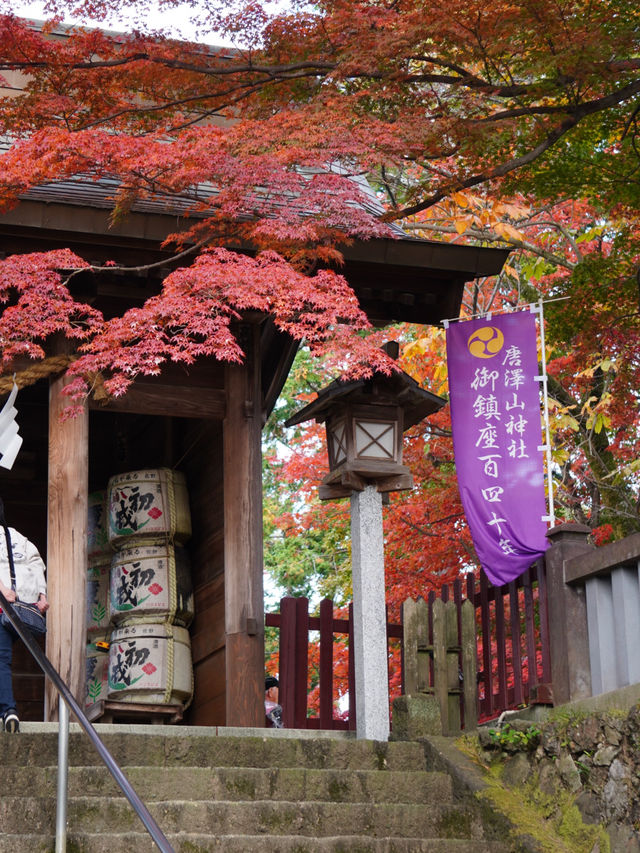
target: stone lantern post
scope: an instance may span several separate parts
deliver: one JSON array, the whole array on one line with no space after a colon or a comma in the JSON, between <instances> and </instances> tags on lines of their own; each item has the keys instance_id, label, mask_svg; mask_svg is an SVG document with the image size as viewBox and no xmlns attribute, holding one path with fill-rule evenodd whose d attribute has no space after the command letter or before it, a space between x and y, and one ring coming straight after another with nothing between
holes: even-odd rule
<instances>
[{"instance_id":1,"label":"stone lantern post","mask_svg":"<svg viewBox=\"0 0 640 853\"><path fill-rule=\"evenodd\" d=\"M351 497L351 511L354 641L356 700L356 730L358 738L387 741L389 733L388 654L387 649L382 506L382 495L394 491L411 489L413 482L412 474L402 463L402 437L405 430L441 408L446 401L419 386L408 374L398 370L391 375L377 374L368 379L349 381L336 380L319 392L315 400L300 410L285 423L288 427L312 419L326 424L330 470L318 490L322 500ZM387 352L397 355L397 344L394 354L391 345L387 345Z\"/></svg>"}]
</instances>

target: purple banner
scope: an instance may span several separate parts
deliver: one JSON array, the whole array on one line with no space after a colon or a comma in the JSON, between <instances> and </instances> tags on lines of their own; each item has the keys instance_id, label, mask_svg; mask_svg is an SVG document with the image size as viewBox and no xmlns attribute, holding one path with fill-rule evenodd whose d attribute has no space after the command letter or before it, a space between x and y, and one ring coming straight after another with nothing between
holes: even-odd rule
<instances>
[{"instance_id":1,"label":"purple banner","mask_svg":"<svg viewBox=\"0 0 640 853\"><path fill-rule=\"evenodd\" d=\"M529 311L495 316L490 320L475 320L451 324L447 330L447 355L455 462L461 498L478 558L490 581L496 586L509 582L526 570L547 549L543 453L539 449L542 439L535 317Z\"/></svg>"}]
</instances>

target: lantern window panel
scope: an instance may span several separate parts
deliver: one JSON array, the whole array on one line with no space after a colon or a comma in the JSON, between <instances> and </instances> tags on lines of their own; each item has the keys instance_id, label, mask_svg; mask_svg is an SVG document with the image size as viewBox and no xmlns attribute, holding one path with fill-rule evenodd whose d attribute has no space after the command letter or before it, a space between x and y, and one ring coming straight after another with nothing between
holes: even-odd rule
<instances>
[{"instance_id":1,"label":"lantern window panel","mask_svg":"<svg viewBox=\"0 0 640 853\"><path fill-rule=\"evenodd\" d=\"M396 437L396 422L383 422L355 420L355 455L359 458L370 458L386 460L395 460L397 444Z\"/></svg>"},{"instance_id":2,"label":"lantern window panel","mask_svg":"<svg viewBox=\"0 0 640 853\"><path fill-rule=\"evenodd\" d=\"M346 421L342 421L332 426L330 434L330 446L332 461L335 466L339 465L346 460L347 455Z\"/></svg>"}]
</instances>

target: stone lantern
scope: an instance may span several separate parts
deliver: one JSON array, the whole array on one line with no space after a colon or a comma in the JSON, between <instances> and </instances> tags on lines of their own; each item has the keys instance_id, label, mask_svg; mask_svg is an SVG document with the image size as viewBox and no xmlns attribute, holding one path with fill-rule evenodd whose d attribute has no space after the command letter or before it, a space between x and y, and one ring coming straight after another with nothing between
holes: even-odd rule
<instances>
[{"instance_id":1,"label":"stone lantern","mask_svg":"<svg viewBox=\"0 0 640 853\"><path fill-rule=\"evenodd\" d=\"M399 370L390 375L377 374L367 379L348 381L336 380L320 391L316 399L293 415L285 424L291 426L313 419L326 425L330 472L323 479L319 491L320 498L324 500L350 496L353 491L362 491L369 484L375 484L377 491L382 493L410 489L414 483L408 468L402 464L402 439L404 431L440 409L447 401L424 389L406 373ZM397 348L387 344L385 350L397 353Z\"/></svg>"},{"instance_id":2,"label":"stone lantern","mask_svg":"<svg viewBox=\"0 0 640 853\"><path fill-rule=\"evenodd\" d=\"M325 500L351 496L351 517L355 677L356 689L356 730L358 738L387 741L389 734L388 655L387 649L382 510L382 494L412 488L413 478L402 462L402 437L405 430L441 408L446 401L419 386L408 374L398 370L390 375L376 374L370 378L345 382L336 380L319 392L318 397L291 417L285 424L291 426L313 419L326 425L330 469L319 488L319 497ZM389 344L384 348L391 357L397 357L397 344Z\"/></svg>"}]
</instances>

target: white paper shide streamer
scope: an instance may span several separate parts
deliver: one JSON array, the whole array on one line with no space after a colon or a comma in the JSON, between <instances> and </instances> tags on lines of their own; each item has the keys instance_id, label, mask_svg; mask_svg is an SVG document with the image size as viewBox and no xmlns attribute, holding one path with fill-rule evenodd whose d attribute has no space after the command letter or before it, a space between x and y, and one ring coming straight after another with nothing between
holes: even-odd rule
<instances>
[{"instance_id":1,"label":"white paper shide streamer","mask_svg":"<svg viewBox=\"0 0 640 853\"><path fill-rule=\"evenodd\" d=\"M14 405L18 391L18 387L14 379L13 388L0 413L0 454L2 454L0 460L0 467L11 470L23 441L22 437L18 434L19 428L16 421L17 411Z\"/></svg>"}]
</instances>

